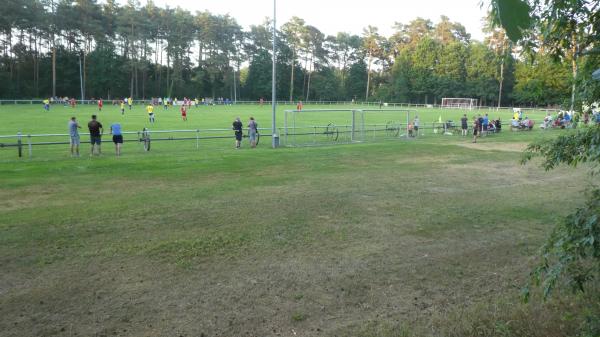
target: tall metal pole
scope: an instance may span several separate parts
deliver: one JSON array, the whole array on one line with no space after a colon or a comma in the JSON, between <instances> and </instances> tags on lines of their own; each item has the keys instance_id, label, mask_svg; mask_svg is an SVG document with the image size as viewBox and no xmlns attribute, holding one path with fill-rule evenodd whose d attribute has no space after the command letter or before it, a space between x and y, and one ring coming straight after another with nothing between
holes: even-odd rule
<instances>
[{"instance_id":1,"label":"tall metal pole","mask_svg":"<svg viewBox=\"0 0 600 337\"><path fill-rule=\"evenodd\" d=\"M273 28L272 55L272 147L277 148L279 141L277 134L276 125L276 0L273 0Z\"/></svg>"}]
</instances>

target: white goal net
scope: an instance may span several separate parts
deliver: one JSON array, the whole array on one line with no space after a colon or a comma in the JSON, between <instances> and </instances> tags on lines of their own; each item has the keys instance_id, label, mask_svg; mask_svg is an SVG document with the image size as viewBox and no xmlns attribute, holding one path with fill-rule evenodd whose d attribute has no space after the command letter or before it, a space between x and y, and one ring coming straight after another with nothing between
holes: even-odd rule
<instances>
[{"instance_id":1,"label":"white goal net","mask_svg":"<svg viewBox=\"0 0 600 337\"><path fill-rule=\"evenodd\" d=\"M467 109L471 110L476 107L477 107L478 101L477 99L469 98L442 98L441 107L446 108Z\"/></svg>"}]
</instances>

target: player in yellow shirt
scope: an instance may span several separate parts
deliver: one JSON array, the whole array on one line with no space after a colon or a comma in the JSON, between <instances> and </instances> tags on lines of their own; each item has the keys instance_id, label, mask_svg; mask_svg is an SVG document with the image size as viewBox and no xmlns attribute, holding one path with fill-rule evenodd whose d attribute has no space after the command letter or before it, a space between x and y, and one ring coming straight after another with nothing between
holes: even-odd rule
<instances>
[{"instance_id":1,"label":"player in yellow shirt","mask_svg":"<svg viewBox=\"0 0 600 337\"><path fill-rule=\"evenodd\" d=\"M129 97L127 101L129 108L130 111L132 108L133 101L132 97Z\"/></svg>"},{"instance_id":2,"label":"player in yellow shirt","mask_svg":"<svg viewBox=\"0 0 600 337\"><path fill-rule=\"evenodd\" d=\"M44 99L43 102L44 106L44 110L49 111L50 107L50 100L48 99Z\"/></svg>"},{"instance_id":3,"label":"player in yellow shirt","mask_svg":"<svg viewBox=\"0 0 600 337\"><path fill-rule=\"evenodd\" d=\"M150 123L154 123L155 119L154 118L154 111L153 113L154 108L152 104L149 104L146 108L148 115Z\"/></svg>"},{"instance_id":4,"label":"player in yellow shirt","mask_svg":"<svg viewBox=\"0 0 600 337\"><path fill-rule=\"evenodd\" d=\"M125 104L123 100L121 100L120 105L120 109L123 116L124 114L125 108Z\"/></svg>"}]
</instances>

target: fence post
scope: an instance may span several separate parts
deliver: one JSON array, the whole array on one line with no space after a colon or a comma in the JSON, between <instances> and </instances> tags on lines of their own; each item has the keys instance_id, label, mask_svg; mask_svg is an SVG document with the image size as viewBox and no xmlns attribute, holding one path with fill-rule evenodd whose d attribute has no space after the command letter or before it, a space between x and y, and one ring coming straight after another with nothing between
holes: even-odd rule
<instances>
[{"instance_id":1,"label":"fence post","mask_svg":"<svg viewBox=\"0 0 600 337\"><path fill-rule=\"evenodd\" d=\"M32 145L31 136L29 133L27 136L28 140L28 144L29 158L32 158Z\"/></svg>"},{"instance_id":2,"label":"fence post","mask_svg":"<svg viewBox=\"0 0 600 337\"><path fill-rule=\"evenodd\" d=\"M22 157L22 133L20 132L18 132L17 137L18 156L18 157Z\"/></svg>"}]
</instances>

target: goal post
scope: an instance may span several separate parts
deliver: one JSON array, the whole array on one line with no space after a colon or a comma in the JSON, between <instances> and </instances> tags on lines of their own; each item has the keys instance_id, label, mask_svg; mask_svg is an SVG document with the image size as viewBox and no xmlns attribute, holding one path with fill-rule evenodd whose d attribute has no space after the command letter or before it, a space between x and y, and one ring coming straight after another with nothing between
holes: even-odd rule
<instances>
[{"instance_id":1,"label":"goal post","mask_svg":"<svg viewBox=\"0 0 600 337\"><path fill-rule=\"evenodd\" d=\"M467 109L472 110L472 109L477 107L478 101L477 99L471 98L442 98L441 107L444 108Z\"/></svg>"}]
</instances>

